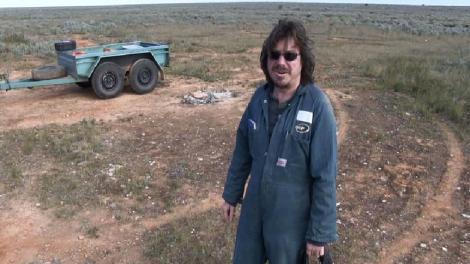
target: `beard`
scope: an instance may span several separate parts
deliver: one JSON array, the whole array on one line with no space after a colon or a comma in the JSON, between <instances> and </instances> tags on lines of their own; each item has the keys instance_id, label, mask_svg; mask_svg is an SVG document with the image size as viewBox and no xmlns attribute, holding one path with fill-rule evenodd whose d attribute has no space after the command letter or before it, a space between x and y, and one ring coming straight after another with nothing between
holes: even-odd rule
<instances>
[{"instance_id":1,"label":"beard","mask_svg":"<svg viewBox=\"0 0 470 264\"><path fill-rule=\"evenodd\" d=\"M286 90L289 89L290 72L288 68L281 66L277 65L271 68L271 75L270 77L273 84L277 87L282 90ZM275 74L286 74L280 78Z\"/></svg>"}]
</instances>

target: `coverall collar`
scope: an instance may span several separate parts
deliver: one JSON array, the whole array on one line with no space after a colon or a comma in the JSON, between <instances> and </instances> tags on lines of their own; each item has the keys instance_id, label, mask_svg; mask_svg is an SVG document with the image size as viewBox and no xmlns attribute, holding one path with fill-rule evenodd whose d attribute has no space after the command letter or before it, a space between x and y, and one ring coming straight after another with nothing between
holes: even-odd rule
<instances>
[{"instance_id":1,"label":"coverall collar","mask_svg":"<svg viewBox=\"0 0 470 264\"><path fill-rule=\"evenodd\" d=\"M275 86L271 83L267 83L264 87L264 95L263 104L262 106L264 119L266 128L270 127L269 126L269 121L268 112L269 114L268 103L270 94L273 90ZM303 96L307 91L307 85L304 85L300 84L292 98L287 102L289 102L287 107L286 108L286 109L290 108L290 105L295 104L301 96Z\"/></svg>"},{"instance_id":2,"label":"coverall collar","mask_svg":"<svg viewBox=\"0 0 470 264\"><path fill-rule=\"evenodd\" d=\"M307 85L304 85L300 84L293 96L289 101L293 101L294 99L295 98L306 93L306 89ZM270 94L274 89L274 85L270 83L267 83L264 90L265 90L265 99L267 99Z\"/></svg>"}]
</instances>

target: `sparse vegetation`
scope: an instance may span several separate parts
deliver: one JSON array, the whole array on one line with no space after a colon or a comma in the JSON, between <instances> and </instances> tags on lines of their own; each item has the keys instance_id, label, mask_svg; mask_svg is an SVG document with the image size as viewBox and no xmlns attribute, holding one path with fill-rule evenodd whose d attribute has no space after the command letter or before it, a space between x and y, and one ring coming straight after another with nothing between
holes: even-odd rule
<instances>
[{"instance_id":1,"label":"sparse vegetation","mask_svg":"<svg viewBox=\"0 0 470 264\"><path fill-rule=\"evenodd\" d=\"M9 32L3 36L2 37L2 41L8 44L27 44L30 42L25 38L24 33L10 32Z\"/></svg>"},{"instance_id":2,"label":"sparse vegetation","mask_svg":"<svg viewBox=\"0 0 470 264\"><path fill-rule=\"evenodd\" d=\"M189 205L196 205L210 193L221 193L237 124L247 99L264 76L258 70L260 47L271 27L279 18L294 17L303 21L315 43L317 65L315 78L320 87L343 91L341 99L351 119L351 128L341 149L340 171L338 175L338 207L340 239L333 248L338 263L374 263L380 249L413 223L429 196L433 196L445 170L448 154L440 130L421 116L439 113L468 131L469 115L469 8L447 8L367 5L283 4L245 3L241 4L159 5L80 8L0 9L0 56L0 73L10 70L27 71L33 65L55 61L53 41L64 39L75 39L92 44L137 40L170 42L172 56L164 87L149 95L169 100L181 97L184 93L210 87L229 90L240 96L228 104L197 107L173 105L169 107L143 101L137 112L130 111L118 97L105 112L112 113L111 121L84 120L74 124L48 124L57 120L46 116L27 116L35 120L48 120L35 127L16 129L24 117L9 120L0 133L0 206L9 199L26 199L43 215L65 225L76 221L75 229L96 251L83 250L71 262L84 263L83 252L100 263L118 263L130 249L137 263L229 263L232 255L236 225L225 225L216 209L200 214L185 214L176 221L148 230L143 223L164 218ZM446 227L436 225L435 243L439 256L445 243L455 243L438 263L459 262L466 240L451 233L462 229L450 222ZM85 214L99 212L106 225L94 222ZM402 263L417 262L432 250L425 251L418 246L417 259ZM85 97L73 98L77 104L73 111L81 111L83 100L92 100ZM456 190L456 204L466 208ZM40 97L41 103L58 102L53 99ZM51 111L55 117L65 114Z\"/></svg>"},{"instance_id":3,"label":"sparse vegetation","mask_svg":"<svg viewBox=\"0 0 470 264\"><path fill-rule=\"evenodd\" d=\"M219 220L219 213L216 209L203 214L183 219L179 221L160 227L155 230L147 231L144 237L144 247L143 254L152 261L164 264L179 263L183 264L188 263L209 263L213 264L224 263L231 259L232 252L231 251L234 245L235 237L235 230L233 225L227 225Z\"/></svg>"},{"instance_id":4,"label":"sparse vegetation","mask_svg":"<svg viewBox=\"0 0 470 264\"><path fill-rule=\"evenodd\" d=\"M82 230L85 235L89 238L97 238L99 237L98 230L99 232L99 228L98 227L93 225L88 221L83 221L82 226Z\"/></svg>"},{"instance_id":5,"label":"sparse vegetation","mask_svg":"<svg viewBox=\"0 0 470 264\"><path fill-rule=\"evenodd\" d=\"M214 62L213 64L210 59L202 58L195 58L191 61L187 60L174 65L168 72L172 74L198 78L204 81L211 82L219 81L223 80L227 80L230 76L228 71L223 69L223 64L222 68L218 67L214 67Z\"/></svg>"},{"instance_id":6,"label":"sparse vegetation","mask_svg":"<svg viewBox=\"0 0 470 264\"><path fill-rule=\"evenodd\" d=\"M416 99L414 108L424 114L431 112L443 114L455 122L461 125L461 127L468 130L468 124L470 121L470 77L470 49L465 51L461 51L458 55L450 54L444 59L428 56L429 57L402 56L386 58L381 59L367 66L366 74L376 77L380 86L387 89L408 94Z\"/></svg>"},{"instance_id":7,"label":"sparse vegetation","mask_svg":"<svg viewBox=\"0 0 470 264\"><path fill-rule=\"evenodd\" d=\"M3 185L5 189L5 191L8 191L13 190L24 185L24 178L23 173L21 169L17 163L13 162L8 162L2 166L4 166L4 173L3 183L0 187Z\"/></svg>"}]
</instances>

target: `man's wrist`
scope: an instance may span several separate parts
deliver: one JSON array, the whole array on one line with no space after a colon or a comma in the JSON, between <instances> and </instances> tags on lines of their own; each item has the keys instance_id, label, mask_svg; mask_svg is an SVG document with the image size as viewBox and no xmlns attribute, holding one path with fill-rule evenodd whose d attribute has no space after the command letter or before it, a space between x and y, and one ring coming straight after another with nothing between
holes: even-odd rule
<instances>
[{"instance_id":1,"label":"man's wrist","mask_svg":"<svg viewBox=\"0 0 470 264\"><path fill-rule=\"evenodd\" d=\"M228 201L225 199L224 200L225 202L230 205L234 207L236 207L237 203L235 203Z\"/></svg>"},{"instance_id":2,"label":"man's wrist","mask_svg":"<svg viewBox=\"0 0 470 264\"><path fill-rule=\"evenodd\" d=\"M315 246L319 247L323 247L327 245L329 243L325 242L320 242L307 239L307 242Z\"/></svg>"}]
</instances>

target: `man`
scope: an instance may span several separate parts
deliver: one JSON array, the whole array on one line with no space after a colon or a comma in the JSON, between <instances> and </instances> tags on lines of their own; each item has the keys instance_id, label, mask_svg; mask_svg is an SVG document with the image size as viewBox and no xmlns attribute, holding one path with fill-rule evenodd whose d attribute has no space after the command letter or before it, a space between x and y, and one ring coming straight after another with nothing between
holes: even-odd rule
<instances>
[{"instance_id":1,"label":"man","mask_svg":"<svg viewBox=\"0 0 470 264\"><path fill-rule=\"evenodd\" d=\"M337 239L336 222L336 161L337 157L336 124L331 105L324 93L313 84L314 58L305 29L299 21L280 20L263 44L260 61L267 83L257 89L243 115L237 132L236 143L223 194L223 215L230 222L234 217L236 204L243 201L237 233L233 263L242 264L261 264L269 260L269 264L282 264L305 263L306 257L316 258L324 254L324 245ZM251 176L244 198L243 196L248 175Z\"/></svg>"}]
</instances>

